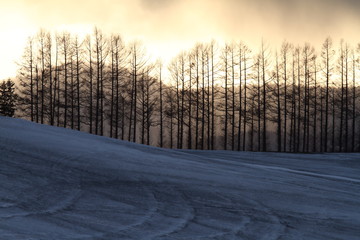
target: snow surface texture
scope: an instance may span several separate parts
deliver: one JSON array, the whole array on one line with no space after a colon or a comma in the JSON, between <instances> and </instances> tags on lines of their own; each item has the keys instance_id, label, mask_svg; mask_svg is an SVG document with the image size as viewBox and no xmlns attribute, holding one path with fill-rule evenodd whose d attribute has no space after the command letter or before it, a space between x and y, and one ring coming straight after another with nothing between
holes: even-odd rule
<instances>
[{"instance_id":1,"label":"snow surface texture","mask_svg":"<svg viewBox=\"0 0 360 240\"><path fill-rule=\"evenodd\" d=\"M183 151L154 148L70 130L37 124L22 120L0 117L0 239L32 239L36 240L63 239L160 239L208 240L213 239L327 239L360 239L360 154L291 154L209 151Z\"/></svg>"}]
</instances>

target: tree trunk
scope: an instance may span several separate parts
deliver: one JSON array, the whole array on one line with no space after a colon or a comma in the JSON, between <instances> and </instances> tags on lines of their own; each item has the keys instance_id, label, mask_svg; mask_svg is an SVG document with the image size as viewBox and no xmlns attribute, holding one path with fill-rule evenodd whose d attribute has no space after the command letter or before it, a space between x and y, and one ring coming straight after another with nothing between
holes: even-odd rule
<instances>
[{"instance_id":1,"label":"tree trunk","mask_svg":"<svg viewBox=\"0 0 360 240\"><path fill-rule=\"evenodd\" d=\"M234 54L234 48L235 47L231 46L231 77L232 75L231 89L232 93L231 98L232 96L231 102L232 100L231 107L231 129L231 150L234 151L235 149L235 72L234 67L235 69Z\"/></svg>"},{"instance_id":2,"label":"tree trunk","mask_svg":"<svg viewBox=\"0 0 360 240\"><path fill-rule=\"evenodd\" d=\"M215 102L215 90L214 86L215 86L214 80L215 82L214 71L214 44L212 41L211 46L211 67L212 89L211 94L212 92L212 96L211 111L212 115L211 122L212 120L211 127L211 149L214 150L215 148Z\"/></svg>"},{"instance_id":3,"label":"tree trunk","mask_svg":"<svg viewBox=\"0 0 360 240\"><path fill-rule=\"evenodd\" d=\"M265 54L264 45L262 42L262 56L261 54L262 62L262 75L263 93L263 130L262 147L264 152L268 151L267 150L267 113L266 115L267 106L266 83L266 79L265 74L266 76L265 67Z\"/></svg>"},{"instance_id":4,"label":"tree trunk","mask_svg":"<svg viewBox=\"0 0 360 240\"><path fill-rule=\"evenodd\" d=\"M247 130L246 132L247 122L247 68L246 61L247 63L246 54L246 47L244 50L244 87L244 104L243 121L243 139L242 144L243 144L242 148L244 152L246 149L246 138Z\"/></svg>"},{"instance_id":5,"label":"tree trunk","mask_svg":"<svg viewBox=\"0 0 360 240\"><path fill-rule=\"evenodd\" d=\"M227 80L228 74L228 60L227 58L228 46L226 46L225 51L225 80L225 113L224 130L224 150L227 150L227 145L228 127L228 78Z\"/></svg>"},{"instance_id":6,"label":"tree trunk","mask_svg":"<svg viewBox=\"0 0 360 240\"><path fill-rule=\"evenodd\" d=\"M282 151L281 127L282 127L281 120L281 112L280 93L280 84L279 71L278 56L276 53L276 75L277 97L276 95L277 99L277 151L280 152ZM285 129L284 130L285 132Z\"/></svg>"},{"instance_id":7,"label":"tree trunk","mask_svg":"<svg viewBox=\"0 0 360 240\"><path fill-rule=\"evenodd\" d=\"M355 113L356 107L356 69L355 62L356 64L355 55L353 55L353 64L352 68L353 72L352 95L352 137L351 152L354 152L355 150L355 139L356 119L356 111Z\"/></svg>"},{"instance_id":8,"label":"tree trunk","mask_svg":"<svg viewBox=\"0 0 360 240\"><path fill-rule=\"evenodd\" d=\"M240 151L241 149L241 134L242 124L241 126L242 118L242 80L242 54L243 56L242 49L242 45L240 45L239 54L239 101L238 120L238 136L237 145L238 143L237 150ZM245 135L245 132L242 133Z\"/></svg>"},{"instance_id":9,"label":"tree trunk","mask_svg":"<svg viewBox=\"0 0 360 240\"><path fill-rule=\"evenodd\" d=\"M159 63L159 83L160 87L159 91L160 109L160 146L162 149L164 141L163 140L163 99L163 94L162 77L162 65L163 64Z\"/></svg>"}]
</instances>

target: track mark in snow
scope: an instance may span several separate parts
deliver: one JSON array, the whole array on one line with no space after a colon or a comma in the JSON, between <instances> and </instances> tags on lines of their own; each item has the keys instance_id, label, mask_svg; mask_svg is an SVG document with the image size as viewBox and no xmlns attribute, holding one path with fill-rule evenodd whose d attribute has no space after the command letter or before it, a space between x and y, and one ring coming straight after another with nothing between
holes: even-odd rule
<instances>
[{"instance_id":1,"label":"track mark in snow","mask_svg":"<svg viewBox=\"0 0 360 240\"><path fill-rule=\"evenodd\" d=\"M147 190L152 202L151 206L153 206L153 211L145 217L142 217L142 221L137 223L118 228L118 231L106 236L116 236L120 239L168 239L169 236L182 230L193 217L192 209L188 207L182 195L181 191L177 190L176 187L169 185L162 185L160 186L154 185L150 187L145 187ZM142 199L146 202L149 199Z\"/></svg>"},{"instance_id":2,"label":"track mark in snow","mask_svg":"<svg viewBox=\"0 0 360 240\"><path fill-rule=\"evenodd\" d=\"M288 168L278 167L270 166L255 164L241 163L241 165L263 169L268 169L272 170L281 171L299 174L309 176L318 177L333 180L351 182L356 183L360 183L360 179L357 179L340 176L324 174L317 173L306 171L299 170L295 170Z\"/></svg>"},{"instance_id":3,"label":"track mark in snow","mask_svg":"<svg viewBox=\"0 0 360 240\"><path fill-rule=\"evenodd\" d=\"M15 206L15 204L14 203L4 202L0 202L0 208L7 208Z\"/></svg>"},{"instance_id":4,"label":"track mark in snow","mask_svg":"<svg viewBox=\"0 0 360 240\"><path fill-rule=\"evenodd\" d=\"M138 238L134 238L139 231L152 220L159 210L159 204L153 193L145 183L137 182L139 183L130 183L126 186L121 185L114 189L114 196L110 196L109 193L102 195L102 191L98 192L101 196L106 198L101 201L105 203L109 200L113 201L114 205L109 208L115 212L119 210L124 212L119 212L119 217L129 214L128 216L132 218L136 217L132 223L122 223L116 222L116 219L105 219L103 220L112 226L107 226L108 229L96 235L96 239L140 239ZM129 198L123 199L116 198L121 195L123 191L127 193L126 196ZM104 190L109 191L106 187ZM96 208L101 208L101 205ZM141 209L145 211L140 212Z\"/></svg>"},{"instance_id":5,"label":"track mark in snow","mask_svg":"<svg viewBox=\"0 0 360 240\"><path fill-rule=\"evenodd\" d=\"M36 211L28 211L24 210L20 212L6 215L6 214L2 216L0 214L0 218L5 219L13 218L18 217L26 217L43 215L46 216L58 213L59 212L65 210L70 206L74 204L81 196L81 191L79 190L73 190L70 195L65 196L65 198L51 206L45 209ZM17 207L18 209L22 209L20 207L15 204L10 204L7 206L12 207Z\"/></svg>"},{"instance_id":6,"label":"track mark in snow","mask_svg":"<svg viewBox=\"0 0 360 240\"><path fill-rule=\"evenodd\" d=\"M152 236L151 239L166 238L171 236L185 229L188 224L195 218L195 213L194 209L185 199L184 193L175 186L165 186L160 189L152 189L156 193L153 195L157 198L158 202L162 203L159 212L160 216L157 217L164 220L168 219L168 222L172 224L168 226L164 225L164 229L160 229L157 233Z\"/></svg>"}]
</instances>

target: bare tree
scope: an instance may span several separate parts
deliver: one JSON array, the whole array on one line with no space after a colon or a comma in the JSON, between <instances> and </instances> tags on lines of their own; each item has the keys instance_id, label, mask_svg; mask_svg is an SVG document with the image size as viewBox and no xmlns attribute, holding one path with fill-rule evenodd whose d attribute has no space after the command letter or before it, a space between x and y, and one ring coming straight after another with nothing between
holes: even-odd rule
<instances>
[{"instance_id":1,"label":"bare tree","mask_svg":"<svg viewBox=\"0 0 360 240\"><path fill-rule=\"evenodd\" d=\"M222 57L224 73L224 103L225 101L224 110L225 114L224 115L224 150L227 150L228 140L227 142L228 136L228 117L229 119L228 110L229 110L228 103L228 74L229 76L228 69L230 64L229 63L228 56L229 58L230 47L227 45L226 45L223 51Z\"/></svg>"},{"instance_id":2,"label":"bare tree","mask_svg":"<svg viewBox=\"0 0 360 240\"><path fill-rule=\"evenodd\" d=\"M230 60L231 58L230 64L231 74L230 72L231 78L231 92L230 90L231 96L231 117L230 121L231 125L231 150L235 150L235 120L236 110L235 112L236 105L235 98L236 94L235 89L235 65L236 67L235 58L236 57L235 54L236 48L234 44L230 44L232 45L229 45L230 55L231 53Z\"/></svg>"},{"instance_id":3,"label":"bare tree","mask_svg":"<svg viewBox=\"0 0 360 240\"><path fill-rule=\"evenodd\" d=\"M352 124L351 143L351 152L354 152L355 150L355 145L356 119L357 115L356 114L356 62L357 60L355 56L355 51L353 51L352 54L352 96ZM360 43L359 46L358 50L360 50Z\"/></svg>"},{"instance_id":4,"label":"bare tree","mask_svg":"<svg viewBox=\"0 0 360 240\"><path fill-rule=\"evenodd\" d=\"M248 97L247 92L248 87L247 84L248 76L247 71L252 67L248 65L249 58L248 55L250 55L251 51L250 50L247 46L243 44L243 48L242 55L243 59L242 61L244 65L243 69L244 73L243 75L244 87L243 86L244 92L243 96L244 95L243 99L244 99L243 119L243 138L242 142L243 146L242 148L244 152L246 149L246 145L247 125L247 118L248 120L247 111L247 101Z\"/></svg>"},{"instance_id":5,"label":"bare tree","mask_svg":"<svg viewBox=\"0 0 360 240\"><path fill-rule=\"evenodd\" d=\"M211 93L211 149L214 150L215 148L215 68L214 64L215 64L214 60L215 56L215 43L213 40L210 44L210 50L209 48L210 53L211 63L211 90L212 88Z\"/></svg>"},{"instance_id":6,"label":"bare tree","mask_svg":"<svg viewBox=\"0 0 360 240\"><path fill-rule=\"evenodd\" d=\"M318 140L317 128L318 116L317 118L318 110L318 101L317 103L318 97L318 91L317 72L317 58L315 55L313 59L314 75L314 92L313 99L314 103L313 114L313 147L312 151L315 152L317 152L317 138Z\"/></svg>"},{"instance_id":7,"label":"bare tree","mask_svg":"<svg viewBox=\"0 0 360 240\"><path fill-rule=\"evenodd\" d=\"M265 45L264 41L262 41L260 55L261 74L262 82L262 87L263 115L263 127L262 132L263 130L262 139L262 149L263 151L267 151L267 92L266 88L268 79L267 78L267 73L269 62L269 51L267 47Z\"/></svg>"},{"instance_id":8,"label":"bare tree","mask_svg":"<svg viewBox=\"0 0 360 240\"><path fill-rule=\"evenodd\" d=\"M195 63L194 64L193 54L190 52L188 55L189 61L188 59L189 68L188 66L189 71L189 75L188 96L188 142L187 140L188 145L188 149L192 149L192 109L193 105L192 98L192 68L194 67Z\"/></svg>"},{"instance_id":9,"label":"bare tree","mask_svg":"<svg viewBox=\"0 0 360 240\"><path fill-rule=\"evenodd\" d=\"M34 121L36 117L35 118L36 113L35 106L35 96L36 92L34 80L35 82L36 80L34 77L34 60L35 62L34 55L34 42L33 38L29 38L26 45L23 56L22 61L19 65L19 72L18 76L20 84L20 88L19 103L21 108L21 112L20 116L29 117L31 121Z\"/></svg>"},{"instance_id":10,"label":"bare tree","mask_svg":"<svg viewBox=\"0 0 360 240\"><path fill-rule=\"evenodd\" d=\"M66 128L67 126L68 106L68 68L70 52L70 47L71 41L70 34L66 32L64 32L60 37L60 44L63 60L63 66L64 72L63 70L64 88L63 92L64 98L64 113L63 127Z\"/></svg>"},{"instance_id":11,"label":"bare tree","mask_svg":"<svg viewBox=\"0 0 360 240\"><path fill-rule=\"evenodd\" d=\"M196 108L195 127L195 149L198 149L199 139L199 108L200 110L199 96L200 92L199 91L199 81L200 83L199 74L199 65L200 59L199 61L200 56L201 46L202 45L198 44L195 46L194 53L193 52L195 59L196 77L195 76L196 83Z\"/></svg>"},{"instance_id":12,"label":"bare tree","mask_svg":"<svg viewBox=\"0 0 360 240\"><path fill-rule=\"evenodd\" d=\"M129 60L129 64L130 70L129 68L131 83L131 103L130 110L129 133L129 142L132 135L132 142L136 142L137 135L136 130L137 132L137 121L138 121L137 117L138 105L137 106L138 98L138 81L139 77L143 74L143 69L147 61L145 55L145 51L143 47L140 43L135 41L130 45L130 49L129 51L130 55Z\"/></svg>"},{"instance_id":13,"label":"bare tree","mask_svg":"<svg viewBox=\"0 0 360 240\"><path fill-rule=\"evenodd\" d=\"M283 133L284 138L283 139L283 148L286 153L287 149L287 117L288 109L287 111L288 93L287 89L288 83L288 53L291 48L291 46L288 42L284 41L281 47L282 62L283 78L284 83L283 104L284 119L283 124L284 124Z\"/></svg>"},{"instance_id":14,"label":"bare tree","mask_svg":"<svg viewBox=\"0 0 360 240\"><path fill-rule=\"evenodd\" d=\"M329 86L331 74L332 67L331 66L331 62L333 54L332 45L332 41L330 37L328 37L323 44L322 49L321 55L323 60L323 71L326 79L326 83L325 104L325 113L324 140L324 151L327 152L328 150L328 129L329 123L328 125L329 113Z\"/></svg>"},{"instance_id":15,"label":"bare tree","mask_svg":"<svg viewBox=\"0 0 360 240\"><path fill-rule=\"evenodd\" d=\"M91 36L87 36L85 42L86 46L86 50L88 54L87 58L88 60L88 68L87 72L88 78L89 94L88 98L89 104L88 108L89 110L89 133L93 133L93 83L93 67L92 50L93 52L92 45L92 41Z\"/></svg>"},{"instance_id":16,"label":"bare tree","mask_svg":"<svg viewBox=\"0 0 360 240\"><path fill-rule=\"evenodd\" d=\"M281 121L281 109L280 96L281 98L280 89L280 82L279 69L278 54L277 51L275 56L276 62L276 90L277 108L277 151L280 152L282 151L282 142L281 135L282 137L281 130L282 126ZM285 127L284 130L285 131L286 131Z\"/></svg>"},{"instance_id":17,"label":"bare tree","mask_svg":"<svg viewBox=\"0 0 360 240\"><path fill-rule=\"evenodd\" d=\"M158 66L159 78L159 99L160 107L159 105L160 129L160 147L162 148L164 144L163 135L164 137L164 132L163 115L163 88L162 71L162 62L160 61L158 61L157 66Z\"/></svg>"}]
</instances>

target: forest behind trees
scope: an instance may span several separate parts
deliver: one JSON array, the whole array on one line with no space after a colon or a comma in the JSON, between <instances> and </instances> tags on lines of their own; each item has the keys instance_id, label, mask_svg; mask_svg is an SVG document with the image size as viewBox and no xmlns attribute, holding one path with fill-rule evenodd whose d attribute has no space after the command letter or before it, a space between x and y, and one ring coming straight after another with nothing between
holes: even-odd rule
<instances>
[{"instance_id":1,"label":"forest behind trees","mask_svg":"<svg viewBox=\"0 0 360 240\"><path fill-rule=\"evenodd\" d=\"M352 47L344 41L335 43L328 37L317 50L308 43L298 47L285 41L275 50L263 42L255 52L242 42L234 42L221 45L215 42L195 44L193 48L182 52L172 60L168 66L164 66L161 61L151 62L141 42L125 43L119 35L106 36L97 27L92 34L82 39L75 35L66 32L55 34L42 30L35 36L29 38L18 71L18 95L17 115L35 122L73 129L139 143L162 147L184 149L219 149L245 151L316 152L360 152L360 100L359 95L360 63L360 44Z\"/></svg>"}]
</instances>

